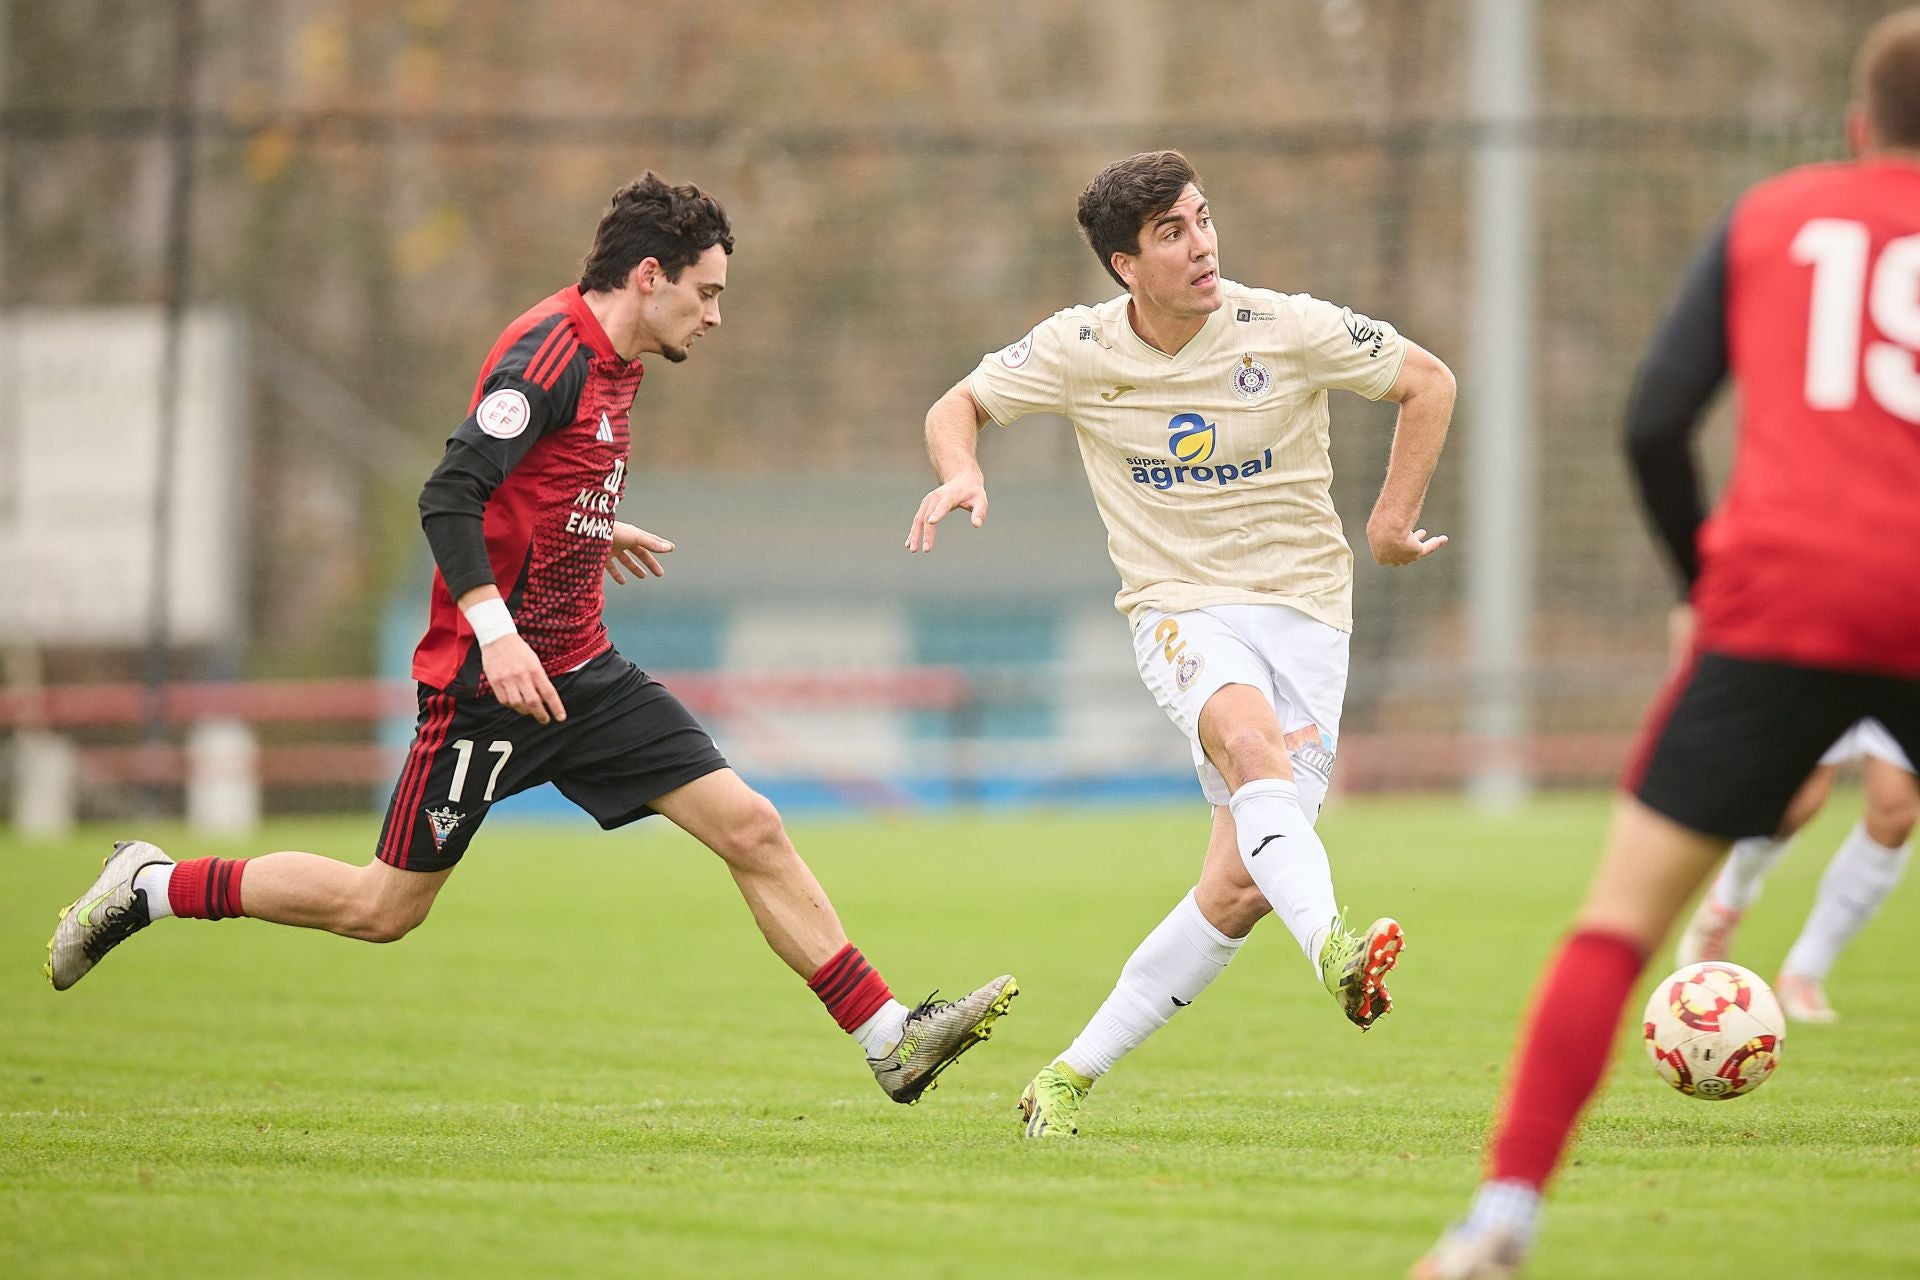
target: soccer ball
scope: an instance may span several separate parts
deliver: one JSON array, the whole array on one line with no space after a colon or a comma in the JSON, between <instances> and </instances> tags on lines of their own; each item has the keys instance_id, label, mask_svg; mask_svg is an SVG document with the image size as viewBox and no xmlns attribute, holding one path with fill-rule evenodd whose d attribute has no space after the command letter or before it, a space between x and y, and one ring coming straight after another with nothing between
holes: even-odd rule
<instances>
[{"instance_id":1,"label":"soccer ball","mask_svg":"<svg viewBox=\"0 0 1920 1280\"><path fill-rule=\"evenodd\" d=\"M1659 1075L1677 1090L1689 1096L1713 1101L1741 1096L1757 1088L1775 1071L1785 1036L1785 1017L1770 987L1753 972L1732 963L1710 961L1687 966L1661 981L1651 994L1644 1012L1644 1040Z\"/></svg>"}]
</instances>

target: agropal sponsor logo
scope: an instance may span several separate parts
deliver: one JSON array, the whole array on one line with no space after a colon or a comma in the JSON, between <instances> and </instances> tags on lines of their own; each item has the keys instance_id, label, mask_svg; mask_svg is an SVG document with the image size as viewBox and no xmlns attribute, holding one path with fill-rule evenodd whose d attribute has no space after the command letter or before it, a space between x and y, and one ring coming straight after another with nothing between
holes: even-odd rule
<instances>
[{"instance_id":1,"label":"agropal sponsor logo","mask_svg":"<svg viewBox=\"0 0 1920 1280\"><path fill-rule=\"evenodd\" d=\"M1182 484L1209 484L1223 487L1237 481L1258 475L1273 467L1272 448L1268 447L1260 456L1238 461L1214 462L1219 436L1217 425L1206 421L1201 414L1183 413L1170 418L1168 447L1174 461L1149 457L1130 457L1126 459L1133 482L1166 491Z\"/></svg>"}]
</instances>

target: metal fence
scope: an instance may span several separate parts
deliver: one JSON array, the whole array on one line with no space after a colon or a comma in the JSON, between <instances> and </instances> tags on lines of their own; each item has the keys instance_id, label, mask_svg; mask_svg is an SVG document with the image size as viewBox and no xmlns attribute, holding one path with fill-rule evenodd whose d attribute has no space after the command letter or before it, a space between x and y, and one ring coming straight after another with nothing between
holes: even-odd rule
<instances>
[{"instance_id":1,"label":"metal fence","mask_svg":"<svg viewBox=\"0 0 1920 1280\"><path fill-rule=\"evenodd\" d=\"M991 667L987 739L1037 753L1079 723L1092 743L1157 734L1132 763L1178 769L1181 749L1130 681L1111 579L1067 424L1034 419L984 442L995 522L945 544L933 565L902 566L897 541L926 482L918 434L925 407L976 361L1052 310L1112 292L1071 222L1086 177L1117 154L1172 144L1196 160L1218 215L1227 276L1326 297L1385 318L1453 364L1462 381L1455 440L1430 496L1428 524L1457 536L1441 557L1393 574L1367 566L1359 530L1385 462L1391 413L1352 399L1335 404L1336 499L1362 552L1347 731L1375 739L1367 785L1447 783L1471 768L1429 759L1474 751L1466 586L1479 508L1460 459L1484 423L1470 335L1475 154L1491 140L1523 150L1534 176L1526 358L1536 390L1528 430L1527 649L1516 671L1547 778L1600 776L1658 676L1669 583L1631 501L1617 427L1635 356L1692 241L1744 186L1788 163L1840 156L1846 57L1885 3L1530 4L1536 91L1523 119L1477 113L1466 3L1082 4L661 6L179 0L170 6L8 4L0 92L0 308L203 307L235 318L245 335L243 464L228 499L243 517L238 626L206 643L100 644L83 623L6 645L12 688L130 679L396 675L425 562L412 499L498 328L531 301L571 279L609 190L644 167L702 183L726 201L738 231L722 333L687 365L652 371L636 405L633 517L665 520L684 547L676 573L615 615L628 644L674 651L674 636L705 636L704 670L764 661L769 599L800 620L853 609L871 634L838 639L854 663ZM0 528L29 506L17 397L0 392ZM981 611L1006 619L1024 650L973 656L924 640ZM91 516L123 525L127 561L151 554L154 502ZM107 564L73 595L153 588L154 577ZM89 423L105 457L143 447L112 413ZM884 740L908 755L926 740L904 707ZM150 715L147 734L178 742L183 729ZM1717 468L1728 452L1724 423L1708 443Z\"/></svg>"}]
</instances>

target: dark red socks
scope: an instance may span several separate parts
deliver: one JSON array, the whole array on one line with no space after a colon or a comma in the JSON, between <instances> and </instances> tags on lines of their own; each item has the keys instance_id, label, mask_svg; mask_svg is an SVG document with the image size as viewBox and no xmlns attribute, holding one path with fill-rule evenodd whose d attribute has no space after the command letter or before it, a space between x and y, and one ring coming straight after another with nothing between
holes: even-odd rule
<instances>
[{"instance_id":1,"label":"dark red socks","mask_svg":"<svg viewBox=\"0 0 1920 1280\"><path fill-rule=\"evenodd\" d=\"M1581 1112L1603 1077L1620 1023L1621 1014L1647 957L1638 944L1620 935L1585 930L1568 938L1548 967L1517 1051L1507 1097L1489 1151L1489 1179L1496 1181L1516 1180L1542 1188L1560 1161Z\"/></svg>"},{"instance_id":2,"label":"dark red socks","mask_svg":"<svg viewBox=\"0 0 1920 1280\"><path fill-rule=\"evenodd\" d=\"M865 960L858 948L848 943L821 967L808 982L809 987L819 998L841 1028L851 1034L883 1007L892 997L886 982Z\"/></svg>"},{"instance_id":3,"label":"dark red socks","mask_svg":"<svg viewBox=\"0 0 1920 1280\"><path fill-rule=\"evenodd\" d=\"M207 857L179 862L173 869L168 885L168 900L175 915L184 918L224 919L244 914L241 903L241 883L246 861Z\"/></svg>"}]
</instances>

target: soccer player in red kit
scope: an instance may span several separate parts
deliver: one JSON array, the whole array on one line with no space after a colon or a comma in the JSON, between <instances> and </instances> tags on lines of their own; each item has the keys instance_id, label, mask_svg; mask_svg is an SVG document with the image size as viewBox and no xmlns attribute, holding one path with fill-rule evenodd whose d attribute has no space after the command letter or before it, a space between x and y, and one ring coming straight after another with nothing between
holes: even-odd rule
<instances>
[{"instance_id":1,"label":"soccer player in red kit","mask_svg":"<svg viewBox=\"0 0 1920 1280\"><path fill-rule=\"evenodd\" d=\"M880 1085L896 1101L913 1103L952 1060L986 1036L1018 988L1005 974L958 1001L904 1006L847 938L825 893L791 844L775 809L731 771L711 738L671 693L613 650L602 619L604 570L618 581L657 573L672 544L614 518L627 479L630 411L643 375L643 353L682 362L693 344L717 327L733 233L721 205L694 185L671 186L650 172L614 194L578 282L521 314L498 339L483 365L468 412L420 495L421 521L436 562L428 631L414 654L420 704L416 736L395 788L373 861L358 867L304 852L280 852L249 860L173 860L147 842L122 842L92 886L62 914L46 970L55 988L66 990L131 933L166 915L215 919L241 915L379 942L398 940L420 923L494 802L546 781L610 829L658 812L723 858L765 938L861 1046Z\"/></svg>"},{"instance_id":2,"label":"soccer player in red kit","mask_svg":"<svg viewBox=\"0 0 1920 1280\"><path fill-rule=\"evenodd\" d=\"M1748 190L1695 258L1676 302L1648 348L1629 407L1628 437L1640 491L1666 543L1693 583L1693 649L1651 711L1618 801L1602 862L1572 931L1543 972L1492 1136L1486 1178L1468 1213L1412 1271L1421 1280L1515 1275L1536 1234L1542 1192L1603 1074L1625 1005L1645 961L1733 840L1775 832L1789 801L1827 747L1858 718L1877 716L1911 756L1920 746L1920 299L1920 7L1885 18L1865 39L1856 62L1857 99L1847 122L1855 162L1798 167ZM1705 521L1689 441L1713 392L1729 372L1740 387L1737 459L1720 508Z\"/></svg>"}]
</instances>

